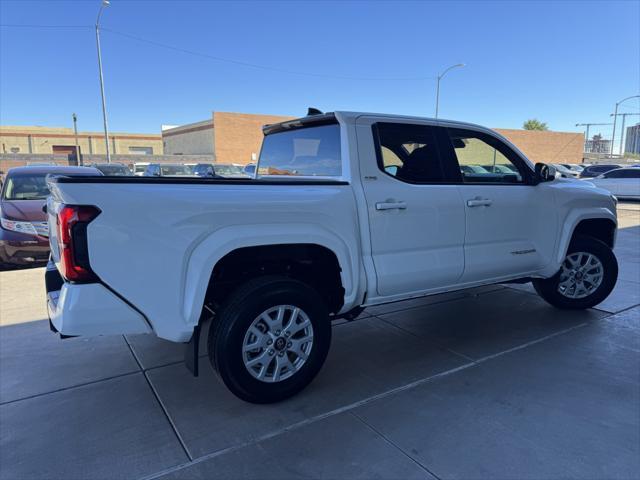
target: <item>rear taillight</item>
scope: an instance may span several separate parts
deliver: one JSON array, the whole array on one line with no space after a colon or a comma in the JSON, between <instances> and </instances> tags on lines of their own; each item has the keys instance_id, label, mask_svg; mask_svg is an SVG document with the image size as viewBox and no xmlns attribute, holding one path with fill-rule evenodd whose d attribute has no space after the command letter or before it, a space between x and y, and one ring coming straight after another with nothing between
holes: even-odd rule
<instances>
[{"instance_id":1,"label":"rear taillight","mask_svg":"<svg viewBox=\"0 0 640 480\"><path fill-rule=\"evenodd\" d=\"M87 235L87 225L101 213L97 207L91 206L62 205L57 215L57 240L60 252L60 272L64 278L71 282L86 283L97 281L97 277L91 269L89 262Z\"/></svg>"}]
</instances>

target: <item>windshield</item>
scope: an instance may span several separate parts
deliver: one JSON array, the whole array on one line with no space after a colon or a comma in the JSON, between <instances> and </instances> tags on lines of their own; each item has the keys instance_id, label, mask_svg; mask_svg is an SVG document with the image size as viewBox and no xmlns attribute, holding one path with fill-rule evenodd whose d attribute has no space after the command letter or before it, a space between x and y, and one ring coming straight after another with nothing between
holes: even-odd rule
<instances>
[{"instance_id":1,"label":"windshield","mask_svg":"<svg viewBox=\"0 0 640 480\"><path fill-rule=\"evenodd\" d=\"M46 174L41 174L37 175L26 175L10 176L6 181L3 197L6 200L41 200L46 198L49 194L49 190L46 181Z\"/></svg>"},{"instance_id":2,"label":"windshield","mask_svg":"<svg viewBox=\"0 0 640 480\"><path fill-rule=\"evenodd\" d=\"M147 165L145 164L135 164L134 167L134 172L137 173L144 173L147 167Z\"/></svg>"},{"instance_id":3,"label":"windshield","mask_svg":"<svg viewBox=\"0 0 640 480\"><path fill-rule=\"evenodd\" d=\"M270 134L264 138L258 165L260 175L315 176L341 176L342 170L340 140L340 128L338 124L325 125L301 128Z\"/></svg>"},{"instance_id":4,"label":"windshield","mask_svg":"<svg viewBox=\"0 0 640 480\"><path fill-rule=\"evenodd\" d=\"M189 166L183 165L161 165L161 171L163 176L187 176L192 175L192 170Z\"/></svg>"}]
</instances>

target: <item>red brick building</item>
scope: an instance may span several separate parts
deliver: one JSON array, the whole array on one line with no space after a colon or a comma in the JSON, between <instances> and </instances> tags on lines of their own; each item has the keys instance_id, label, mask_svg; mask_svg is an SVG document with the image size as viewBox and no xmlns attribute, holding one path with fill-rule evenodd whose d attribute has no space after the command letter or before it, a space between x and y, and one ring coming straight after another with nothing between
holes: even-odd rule
<instances>
[{"instance_id":1,"label":"red brick building","mask_svg":"<svg viewBox=\"0 0 640 480\"><path fill-rule=\"evenodd\" d=\"M165 154L213 154L217 163L247 164L256 161L263 137L262 125L288 120L295 117L222 112L213 112L212 119L162 131ZM557 163L581 163L583 154L583 137L582 133L543 131L533 131L497 128L497 131L506 137L534 162Z\"/></svg>"}]
</instances>

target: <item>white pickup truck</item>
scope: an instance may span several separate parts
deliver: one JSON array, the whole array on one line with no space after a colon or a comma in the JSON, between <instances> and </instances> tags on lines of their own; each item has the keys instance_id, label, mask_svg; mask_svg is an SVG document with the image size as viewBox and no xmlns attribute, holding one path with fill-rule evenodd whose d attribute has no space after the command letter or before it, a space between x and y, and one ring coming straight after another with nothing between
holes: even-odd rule
<instances>
[{"instance_id":1,"label":"white pickup truck","mask_svg":"<svg viewBox=\"0 0 640 480\"><path fill-rule=\"evenodd\" d=\"M516 147L490 129L459 122L391 115L332 112L266 126L255 179L119 177L60 177L51 179L48 206L52 259L46 275L51 328L63 336L149 333L174 342L186 342L185 360L192 373L197 374L198 340L203 319L213 317L208 339L208 357L228 388L241 399L258 403L276 402L305 388L321 368L330 346L332 318L357 316L364 307L493 283L531 280L539 294L555 307L581 309L594 306L606 298L616 284L618 269L613 250L617 226L615 196L588 183L556 178L552 168L542 164L532 165Z\"/></svg>"}]
</instances>

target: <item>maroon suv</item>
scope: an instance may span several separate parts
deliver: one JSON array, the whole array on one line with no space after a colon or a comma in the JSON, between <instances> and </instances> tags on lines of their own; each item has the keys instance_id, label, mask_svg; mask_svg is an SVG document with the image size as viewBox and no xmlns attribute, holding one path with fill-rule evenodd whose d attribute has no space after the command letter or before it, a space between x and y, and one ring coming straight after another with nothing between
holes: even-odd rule
<instances>
[{"instance_id":1,"label":"maroon suv","mask_svg":"<svg viewBox=\"0 0 640 480\"><path fill-rule=\"evenodd\" d=\"M46 175L102 175L97 169L88 167L44 166L15 167L8 171L3 181L0 199L0 267L4 268L14 266L46 263L49 256L48 227L45 214L43 210L49 192L46 180Z\"/></svg>"}]
</instances>

